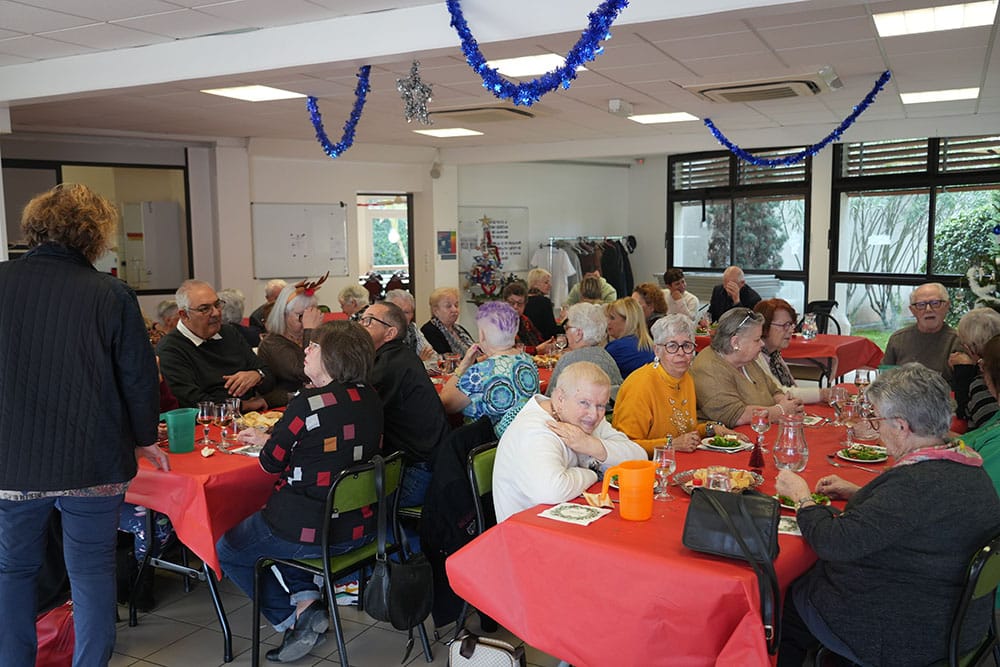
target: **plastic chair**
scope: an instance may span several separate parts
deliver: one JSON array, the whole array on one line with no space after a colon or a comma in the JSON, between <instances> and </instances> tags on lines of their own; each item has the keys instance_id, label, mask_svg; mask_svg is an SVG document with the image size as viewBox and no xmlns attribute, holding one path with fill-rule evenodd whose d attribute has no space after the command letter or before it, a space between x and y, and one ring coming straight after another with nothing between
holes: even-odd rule
<instances>
[{"instance_id":1,"label":"plastic chair","mask_svg":"<svg viewBox=\"0 0 1000 667\"><path fill-rule=\"evenodd\" d=\"M483 497L492 492L493 470L497 449L498 441L492 441L476 447L469 452L466 469L468 478L472 492L476 517L475 536L481 535L488 527L483 502ZM469 612L469 603L465 600L456 624L455 633L453 641L457 639L464 625Z\"/></svg>"},{"instance_id":2,"label":"plastic chair","mask_svg":"<svg viewBox=\"0 0 1000 667\"><path fill-rule=\"evenodd\" d=\"M932 667L971 667L978 664L985 656L987 652L992 651L995 663L1000 666L1000 648L995 613L991 604L989 626L986 635L973 650L963 655L959 654L963 627L972 602L989 595L992 601L1000 584L1000 536L996 536L975 554L968 568L964 588L954 615L949 633L947 660L933 663ZM838 656L824 646L817 654L814 663L815 667L821 667L830 656Z\"/></svg>"},{"instance_id":3,"label":"plastic chair","mask_svg":"<svg viewBox=\"0 0 1000 667\"><path fill-rule=\"evenodd\" d=\"M263 571L276 563L295 568L323 578L329 617L335 631L341 666L348 667L345 641L334 588L337 579L373 564L378 547L374 541L341 555L331 556L328 551L331 525L339 513L374 506L381 502L388 502L399 486L402 474L402 455L398 452L385 459L385 488L381 498L376 491L374 466L371 462L350 467L338 475L327 494L325 512L331 519L323 528L321 539L323 557L314 559L289 559L264 556L257 560L254 575L252 647L251 664L255 667L260 665L260 606L261 578ZM427 662L433 661L425 628L421 622L418 629ZM394 541L386 546L386 554L402 553L400 542ZM392 517L398 533L394 505Z\"/></svg>"}]
</instances>

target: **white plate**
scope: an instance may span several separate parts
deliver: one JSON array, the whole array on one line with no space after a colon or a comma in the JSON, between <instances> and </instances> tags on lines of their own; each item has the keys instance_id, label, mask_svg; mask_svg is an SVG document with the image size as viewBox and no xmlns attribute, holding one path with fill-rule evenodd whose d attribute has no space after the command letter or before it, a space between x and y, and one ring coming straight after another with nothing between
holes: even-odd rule
<instances>
[{"instance_id":1,"label":"white plate","mask_svg":"<svg viewBox=\"0 0 1000 667\"><path fill-rule=\"evenodd\" d=\"M706 437L701 440L701 444L703 448L715 451L731 452L735 451L739 451L746 447L749 444L741 440L733 440L733 446L720 446L713 444L714 438L710 438Z\"/></svg>"},{"instance_id":2,"label":"white plate","mask_svg":"<svg viewBox=\"0 0 1000 667\"><path fill-rule=\"evenodd\" d=\"M869 445L862 445L861 447L877 452L882 455L878 458L858 458L850 456L846 447L835 452L837 457L850 462L865 464L871 464L885 462L888 458L887 451L885 447Z\"/></svg>"},{"instance_id":3,"label":"white plate","mask_svg":"<svg viewBox=\"0 0 1000 667\"><path fill-rule=\"evenodd\" d=\"M693 488L692 479L699 470L732 472L740 469L731 468L723 466L709 466L706 468L701 468L688 470L676 473L673 477L673 483L680 486L686 493L690 494ZM753 480L750 488L755 488L764 482L763 476L755 472L743 470L741 471L749 474ZM743 489L733 489L734 493Z\"/></svg>"}]
</instances>

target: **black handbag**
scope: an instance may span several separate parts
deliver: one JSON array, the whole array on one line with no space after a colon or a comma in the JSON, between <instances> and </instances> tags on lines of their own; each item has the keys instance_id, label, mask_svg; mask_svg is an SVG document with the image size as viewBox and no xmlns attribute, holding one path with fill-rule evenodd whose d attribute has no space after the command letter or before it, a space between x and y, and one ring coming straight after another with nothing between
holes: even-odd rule
<instances>
[{"instance_id":1,"label":"black handbag","mask_svg":"<svg viewBox=\"0 0 1000 667\"><path fill-rule=\"evenodd\" d=\"M757 575L761 601L761 611L768 651L771 655L776 653L780 636L780 591L772 561L778 554L777 530L780 517L780 505L776 499L756 491L733 493L697 487L693 489L682 536L682 543L688 548L696 551L748 561Z\"/></svg>"},{"instance_id":2,"label":"black handbag","mask_svg":"<svg viewBox=\"0 0 1000 667\"><path fill-rule=\"evenodd\" d=\"M381 456L374 456L376 492L379 498L377 525L377 553L372 575L364 590L363 601L364 611L377 620L391 623L395 629L410 631L410 640L407 645L407 657L412 646L412 629L423 622L430 613L433 603L433 577L431 565L421 552L402 562L389 561L386 556L387 509L388 500L383 497L385 485L385 466ZM405 534L397 527L402 547L402 558L409 551Z\"/></svg>"}]
</instances>

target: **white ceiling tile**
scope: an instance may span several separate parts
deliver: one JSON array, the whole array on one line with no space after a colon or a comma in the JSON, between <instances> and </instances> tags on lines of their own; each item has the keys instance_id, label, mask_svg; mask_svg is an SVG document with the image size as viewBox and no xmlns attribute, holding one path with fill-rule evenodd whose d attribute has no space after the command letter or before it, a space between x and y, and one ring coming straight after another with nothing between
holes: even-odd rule
<instances>
[{"instance_id":1,"label":"white ceiling tile","mask_svg":"<svg viewBox=\"0 0 1000 667\"><path fill-rule=\"evenodd\" d=\"M171 38L125 27L116 24L104 23L99 23L80 27L46 33L42 35L51 39L81 45L97 50L109 50L141 46L169 41Z\"/></svg>"},{"instance_id":2,"label":"white ceiling tile","mask_svg":"<svg viewBox=\"0 0 1000 667\"><path fill-rule=\"evenodd\" d=\"M779 50L778 55L788 63L817 64L829 64L844 60L865 58L876 59L881 63L881 56L876 39L868 39L859 41L810 46Z\"/></svg>"},{"instance_id":3,"label":"white ceiling tile","mask_svg":"<svg viewBox=\"0 0 1000 667\"><path fill-rule=\"evenodd\" d=\"M18 0L20 3L40 8L66 13L96 21L103 22L142 16L176 9L176 5L164 0L101 0L97 2L93 0Z\"/></svg>"},{"instance_id":4,"label":"white ceiling tile","mask_svg":"<svg viewBox=\"0 0 1000 667\"><path fill-rule=\"evenodd\" d=\"M986 47L989 43L992 28L987 26L973 28L882 38L881 42L887 55L892 58L898 55L942 51L948 51L958 48L966 48L976 46Z\"/></svg>"},{"instance_id":5,"label":"white ceiling tile","mask_svg":"<svg viewBox=\"0 0 1000 667\"><path fill-rule=\"evenodd\" d=\"M282 0L278 3L273 0L237 0L218 4L204 5L198 8L200 12L219 18L236 22L246 23L255 27L279 26L333 18L337 15L331 10L303 0Z\"/></svg>"},{"instance_id":6,"label":"white ceiling tile","mask_svg":"<svg viewBox=\"0 0 1000 667\"><path fill-rule=\"evenodd\" d=\"M683 62L696 59L730 56L739 56L767 52L767 45L750 31L741 31L727 34L716 39L704 39L699 37L690 39L677 39L664 42L655 42L656 46L671 56Z\"/></svg>"},{"instance_id":7,"label":"white ceiling tile","mask_svg":"<svg viewBox=\"0 0 1000 667\"><path fill-rule=\"evenodd\" d=\"M760 37L775 50L807 47L817 45L859 41L874 37L873 25L869 18L864 17L802 25L759 30Z\"/></svg>"},{"instance_id":8,"label":"white ceiling tile","mask_svg":"<svg viewBox=\"0 0 1000 667\"><path fill-rule=\"evenodd\" d=\"M123 20L115 23L122 26L179 39L189 38L247 28L248 24L220 18L189 9L180 9L170 12Z\"/></svg>"},{"instance_id":9,"label":"white ceiling tile","mask_svg":"<svg viewBox=\"0 0 1000 667\"><path fill-rule=\"evenodd\" d=\"M5 29L26 33L34 33L44 31L84 25L93 22L93 20L69 14L31 6L8 0L0 0L0 15Z\"/></svg>"},{"instance_id":10,"label":"white ceiling tile","mask_svg":"<svg viewBox=\"0 0 1000 667\"><path fill-rule=\"evenodd\" d=\"M761 78L761 72L772 72L769 76L777 76L785 73L786 67L770 52L757 54L746 54L738 58L709 58L685 61L684 64L701 76L716 81L736 81L757 78Z\"/></svg>"},{"instance_id":11,"label":"white ceiling tile","mask_svg":"<svg viewBox=\"0 0 1000 667\"><path fill-rule=\"evenodd\" d=\"M24 57L0 53L0 67L8 65L14 65L32 62L32 59Z\"/></svg>"},{"instance_id":12,"label":"white ceiling tile","mask_svg":"<svg viewBox=\"0 0 1000 667\"><path fill-rule=\"evenodd\" d=\"M72 44L32 35L0 40L0 52L19 56L34 60L64 57L91 52L95 50L84 46Z\"/></svg>"},{"instance_id":13,"label":"white ceiling tile","mask_svg":"<svg viewBox=\"0 0 1000 667\"><path fill-rule=\"evenodd\" d=\"M756 30L763 30L781 27L806 25L814 23L865 17L867 16L863 5L847 5L849 6L836 7L825 9L817 9L805 12L769 13L763 12L758 16L751 17L748 21Z\"/></svg>"}]
</instances>

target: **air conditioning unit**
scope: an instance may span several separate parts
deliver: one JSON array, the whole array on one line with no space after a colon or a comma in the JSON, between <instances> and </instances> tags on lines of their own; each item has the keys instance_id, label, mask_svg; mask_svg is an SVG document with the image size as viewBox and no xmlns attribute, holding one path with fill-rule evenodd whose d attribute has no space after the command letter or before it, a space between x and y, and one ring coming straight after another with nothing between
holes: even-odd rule
<instances>
[{"instance_id":1,"label":"air conditioning unit","mask_svg":"<svg viewBox=\"0 0 1000 667\"><path fill-rule=\"evenodd\" d=\"M801 97L809 97L819 94L825 90L841 88L843 85L832 68L825 67L815 73L797 76L724 83L685 85L685 89L714 102L727 103L753 102Z\"/></svg>"}]
</instances>

